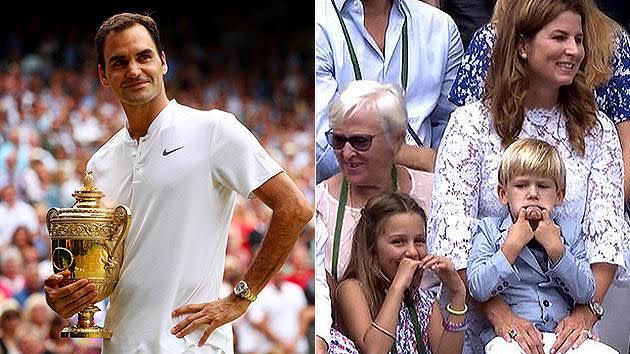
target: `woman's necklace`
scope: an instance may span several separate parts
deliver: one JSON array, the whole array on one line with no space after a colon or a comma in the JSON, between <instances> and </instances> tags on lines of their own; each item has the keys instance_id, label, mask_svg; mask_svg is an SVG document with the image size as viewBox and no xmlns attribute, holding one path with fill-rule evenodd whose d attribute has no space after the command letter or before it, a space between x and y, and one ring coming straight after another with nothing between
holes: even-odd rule
<instances>
[{"instance_id":1,"label":"woman's necklace","mask_svg":"<svg viewBox=\"0 0 630 354\"><path fill-rule=\"evenodd\" d=\"M349 210L353 219L358 220L359 218L362 207L358 206L354 202L352 185L349 184L349 206L350 206Z\"/></svg>"}]
</instances>

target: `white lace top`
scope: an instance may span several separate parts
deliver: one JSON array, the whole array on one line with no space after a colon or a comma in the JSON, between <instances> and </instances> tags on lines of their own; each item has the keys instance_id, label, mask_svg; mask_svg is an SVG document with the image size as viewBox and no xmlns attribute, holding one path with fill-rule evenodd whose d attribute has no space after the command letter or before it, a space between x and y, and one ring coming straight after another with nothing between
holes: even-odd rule
<instances>
[{"instance_id":1,"label":"white lace top","mask_svg":"<svg viewBox=\"0 0 630 354\"><path fill-rule=\"evenodd\" d=\"M429 219L428 232L429 251L442 255L450 256L457 270L466 268L468 255L471 248L471 239L479 218L504 215L508 210L500 203L496 190L498 181L497 170L503 151L499 137L492 125L489 111L479 101L457 108L452 114L438 152L432 191L432 212ZM585 138L586 152L582 158L571 148L566 130L564 116L559 108L529 110L525 112L525 118L519 138L529 137L541 139L556 147L564 160L567 172L566 194L563 204L554 209L554 215L560 222L564 219L581 220L590 263L603 262L624 266L623 254L630 240L622 241L627 235L627 227L623 219L623 168L619 138L613 125L602 112L597 112L598 125Z\"/></svg>"}]
</instances>

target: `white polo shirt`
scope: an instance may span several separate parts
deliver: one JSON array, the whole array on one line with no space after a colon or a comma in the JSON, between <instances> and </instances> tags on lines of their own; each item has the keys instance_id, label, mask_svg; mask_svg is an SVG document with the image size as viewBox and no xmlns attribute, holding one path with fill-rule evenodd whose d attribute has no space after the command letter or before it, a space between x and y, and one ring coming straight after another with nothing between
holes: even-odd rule
<instances>
[{"instance_id":1,"label":"white polo shirt","mask_svg":"<svg viewBox=\"0 0 630 354\"><path fill-rule=\"evenodd\" d=\"M127 129L123 128L93 155L87 165L94 173L96 187L106 194L105 204L111 207L120 204L130 207L132 215L131 227L126 240L119 282L110 298L110 306L107 310L105 326L113 332L112 339L103 341L103 353L179 353L193 349L204 331L198 329L180 340L170 333L171 328L185 317L171 318L171 311L183 305L207 302L218 298L224 265L228 232L234 207L235 192L247 196L266 181L283 170L268 154L253 135L232 114L218 110L204 111L196 110L171 100L150 126L146 135L137 142L130 137ZM215 331L206 342L229 353L233 353L232 330L229 324Z\"/></svg>"}]
</instances>

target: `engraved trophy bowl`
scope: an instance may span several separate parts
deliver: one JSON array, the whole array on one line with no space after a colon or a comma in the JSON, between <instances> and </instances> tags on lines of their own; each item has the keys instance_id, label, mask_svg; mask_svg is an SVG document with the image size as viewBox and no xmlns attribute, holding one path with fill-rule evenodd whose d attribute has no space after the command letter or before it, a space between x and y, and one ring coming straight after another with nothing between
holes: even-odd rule
<instances>
[{"instance_id":1,"label":"engraved trophy bowl","mask_svg":"<svg viewBox=\"0 0 630 354\"><path fill-rule=\"evenodd\" d=\"M49 208L46 219L47 226L52 243L52 266L55 273L65 270L70 271L70 277L61 282L61 287L81 279L87 279L97 287L98 295L94 302L79 312L77 324L62 329L61 338L111 338L111 331L94 324L94 313L101 310L93 304L101 301L111 294L118 281L120 266L123 260L124 240L131 224L131 214L128 207L120 205L114 208L106 208L100 201L105 195L94 187L93 173L89 170L84 177L84 186L72 194L76 201L72 208Z\"/></svg>"}]
</instances>

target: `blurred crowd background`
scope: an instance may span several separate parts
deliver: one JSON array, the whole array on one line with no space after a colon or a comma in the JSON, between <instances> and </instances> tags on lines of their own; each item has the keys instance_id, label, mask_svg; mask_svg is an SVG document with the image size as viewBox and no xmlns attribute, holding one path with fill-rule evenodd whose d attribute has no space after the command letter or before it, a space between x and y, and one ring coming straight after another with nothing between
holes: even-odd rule
<instances>
[{"instance_id":1,"label":"blurred crowd background","mask_svg":"<svg viewBox=\"0 0 630 354\"><path fill-rule=\"evenodd\" d=\"M44 217L50 207L70 207L74 204L73 191L81 187L86 163L92 154L124 125L124 114L114 95L99 85L93 37L100 23L112 14L123 11L148 12L158 21L170 70L165 78L168 97L200 109L218 108L232 112L257 136L268 151L285 169L312 202L314 181L313 122L314 87L313 72L313 13L304 13L302 17L288 1L276 1L254 8L241 4L222 4L213 9L190 9L179 16L173 8L117 6L116 2L108 3L106 9L82 16L63 15L64 8L54 8L44 14L3 15L0 24L0 353L100 353L100 340L66 340L58 338L60 330L74 321L61 319L49 310L43 294L43 280L51 274L50 243ZM244 317L235 322L236 353L311 352L314 313L313 260L313 224L308 224L284 267ZM259 201L239 197L230 231L223 290L228 293L247 268L266 230L271 211ZM186 200L179 205L163 206L167 208L185 208ZM102 324L104 311L96 319Z\"/></svg>"}]
</instances>

